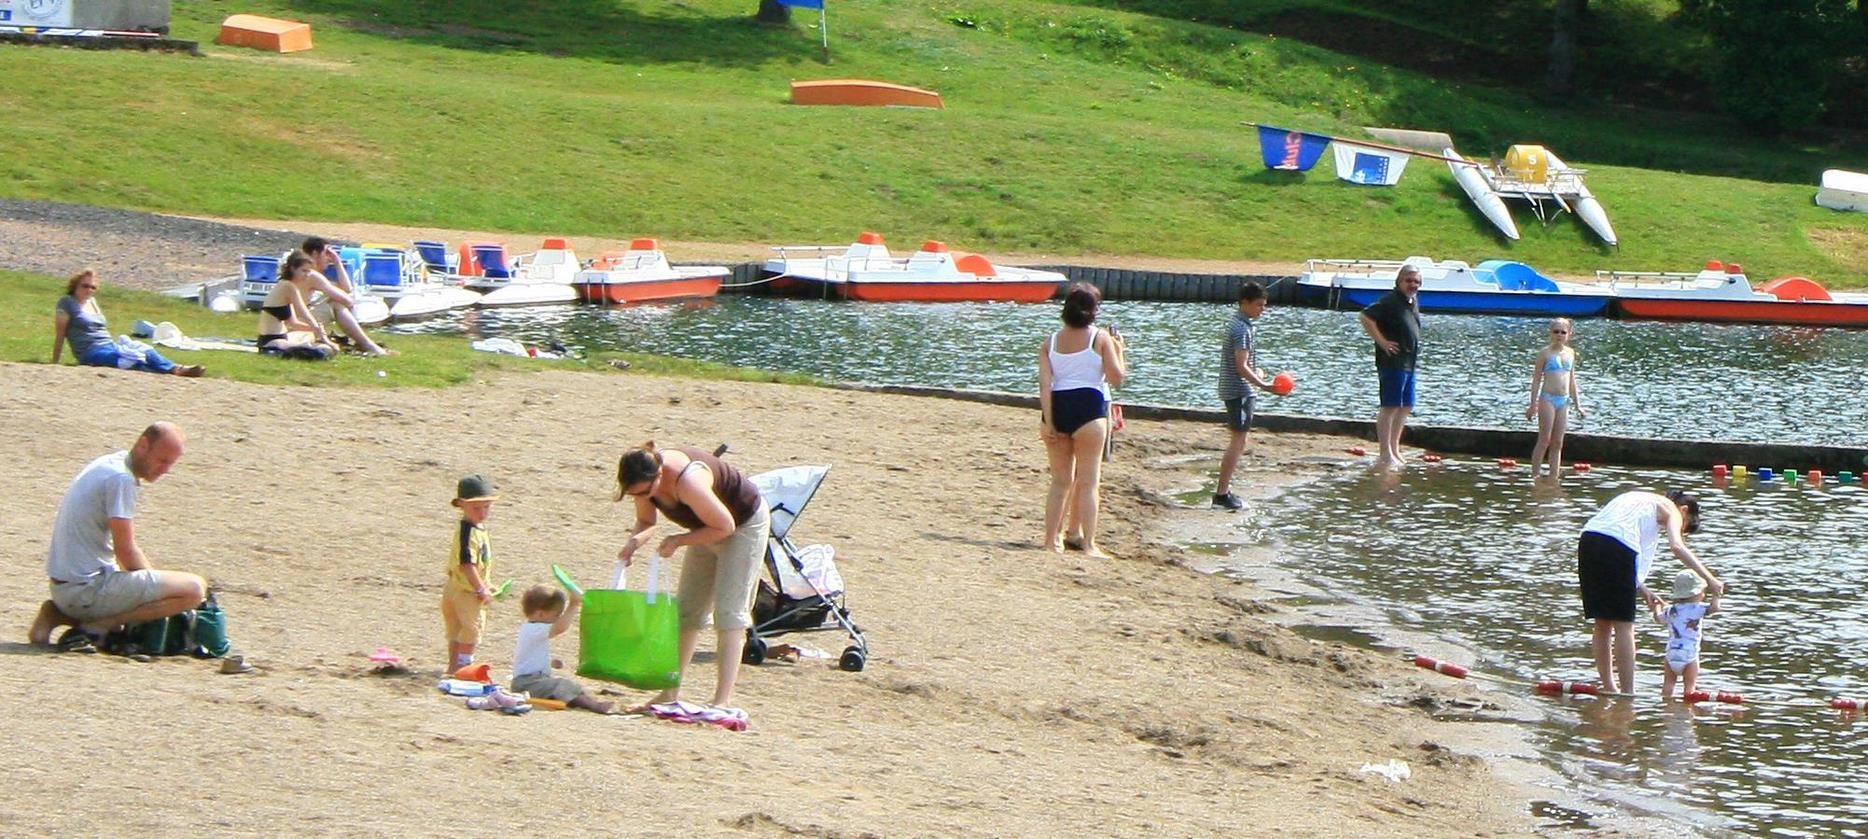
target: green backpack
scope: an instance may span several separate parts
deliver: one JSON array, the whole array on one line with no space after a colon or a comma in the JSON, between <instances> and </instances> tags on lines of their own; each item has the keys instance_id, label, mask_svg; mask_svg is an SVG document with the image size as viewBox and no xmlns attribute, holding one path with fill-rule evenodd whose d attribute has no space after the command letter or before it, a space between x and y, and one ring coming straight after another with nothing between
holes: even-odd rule
<instances>
[{"instance_id":1,"label":"green backpack","mask_svg":"<svg viewBox=\"0 0 1868 839\"><path fill-rule=\"evenodd\" d=\"M231 647L226 630L226 617L211 592L201 606L172 616L127 626L111 634L104 645L106 651L123 655L190 655L207 658L217 658L226 655Z\"/></svg>"}]
</instances>

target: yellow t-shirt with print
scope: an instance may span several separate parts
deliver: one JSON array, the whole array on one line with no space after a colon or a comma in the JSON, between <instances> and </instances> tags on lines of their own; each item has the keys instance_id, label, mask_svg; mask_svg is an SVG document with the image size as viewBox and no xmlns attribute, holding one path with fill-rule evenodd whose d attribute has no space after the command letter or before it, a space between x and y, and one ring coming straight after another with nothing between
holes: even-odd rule
<instances>
[{"instance_id":1,"label":"yellow t-shirt with print","mask_svg":"<svg viewBox=\"0 0 1868 839\"><path fill-rule=\"evenodd\" d=\"M456 531L446 571L448 589L473 594L475 587L466 573L464 565L477 565L483 582L490 580L490 545L485 527L462 519Z\"/></svg>"}]
</instances>

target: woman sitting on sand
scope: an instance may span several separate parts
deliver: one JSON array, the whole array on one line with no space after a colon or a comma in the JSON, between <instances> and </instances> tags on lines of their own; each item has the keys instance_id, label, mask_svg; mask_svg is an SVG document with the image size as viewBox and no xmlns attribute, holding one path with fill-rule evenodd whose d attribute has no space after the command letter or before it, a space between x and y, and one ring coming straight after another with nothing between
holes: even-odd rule
<instances>
[{"instance_id":1,"label":"woman sitting on sand","mask_svg":"<svg viewBox=\"0 0 1868 839\"><path fill-rule=\"evenodd\" d=\"M716 631L717 679L711 703L717 721L745 723L745 712L729 707L751 618L751 603L770 529L770 515L756 485L740 471L713 455L694 448L657 449L653 442L624 453L617 468L618 502L627 497L635 504L635 525L617 557L627 566L638 548L647 543L662 514L686 531L660 540L655 551L663 559L672 558L677 549L686 548L675 600L679 607L679 675L683 682L703 628L711 621ZM680 684L659 694L651 703L673 702L679 698Z\"/></svg>"},{"instance_id":2,"label":"woman sitting on sand","mask_svg":"<svg viewBox=\"0 0 1868 839\"><path fill-rule=\"evenodd\" d=\"M1077 282L1068 289L1061 314L1065 327L1043 342L1039 354L1039 395L1041 410L1041 436L1047 448L1051 477L1046 503L1045 546L1053 552L1075 547L1092 556L1105 556L1095 543L1101 457L1108 434L1109 386L1121 384L1126 376L1125 343L1113 328L1105 332L1093 326L1102 301L1100 291L1092 285ZM1066 511L1071 537L1064 539Z\"/></svg>"},{"instance_id":3,"label":"woman sitting on sand","mask_svg":"<svg viewBox=\"0 0 1868 839\"><path fill-rule=\"evenodd\" d=\"M321 323L311 315L307 300L316 286L310 258L303 253L295 251L287 257L280 273L280 278L268 292L262 303L258 320L257 344L261 352L315 360L327 359L338 352ZM292 332L309 332L312 338L308 343L291 339ZM348 305L348 299L332 289L326 293Z\"/></svg>"},{"instance_id":4,"label":"woman sitting on sand","mask_svg":"<svg viewBox=\"0 0 1868 839\"><path fill-rule=\"evenodd\" d=\"M141 345L120 345L111 335L95 295L99 284L94 270L87 269L76 274L68 281L67 294L58 301L55 313L55 332L51 363L59 365L64 344L68 341L79 364L126 369L199 378L204 372L200 365L177 365L159 354L154 348Z\"/></svg>"}]
</instances>

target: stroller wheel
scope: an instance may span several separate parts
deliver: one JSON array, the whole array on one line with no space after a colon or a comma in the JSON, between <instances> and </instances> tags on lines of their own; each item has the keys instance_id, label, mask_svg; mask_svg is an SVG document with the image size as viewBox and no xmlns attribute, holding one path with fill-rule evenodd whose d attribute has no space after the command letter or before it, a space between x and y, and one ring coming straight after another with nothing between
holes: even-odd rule
<instances>
[{"instance_id":1,"label":"stroller wheel","mask_svg":"<svg viewBox=\"0 0 1868 839\"><path fill-rule=\"evenodd\" d=\"M839 660L840 669L850 672L859 672L863 670L866 662L865 654L861 649L852 645L844 650Z\"/></svg>"},{"instance_id":2,"label":"stroller wheel","mask_svg":"<svg viewBox=\"0 0 1868 839\"><path fill-rule=\"evenodd\" d=\"M742 663L750 665L760 665L765 661L767 653L767 645L765 641L757 636L749 634L746 643L742 651Z\"/></svg>"}]
</instances>

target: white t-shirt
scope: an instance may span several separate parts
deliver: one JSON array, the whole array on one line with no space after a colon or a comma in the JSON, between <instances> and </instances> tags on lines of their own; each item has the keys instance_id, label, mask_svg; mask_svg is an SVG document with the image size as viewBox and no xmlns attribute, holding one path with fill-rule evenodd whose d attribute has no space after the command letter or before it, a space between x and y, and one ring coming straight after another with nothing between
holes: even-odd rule
<instances>
[{"instance_id":1,"label":"white t-shirt","mask_svg":"<svg viewBox=\"0 0 1868 839\"><path fill-rule=\"evenodd\" d=\"M132 519L139 487L127 463L128 451L120 451L101 456L89 463L71 483L58 509L46 562L46 574L52 579L73 583L86 581L107 571L118 571L109 524L112 518Z\"/></svg>"},{"instance_id":2,"label":"white t-shirt","mask_svg":"<svg viewBox=\"0 0 1868 839\"><path fill-rule=\"evenodd\" d=\"M1676 660L1682 664L1695 661L1699 658L1702 635L1701 624L1706 615L1708 606L1705 602L1684 602L1670 605L1663 613L1669 628L1669 639L1666 649L1668 660Z\"/></svg>"},{"instance_id":3,"label":"white t-shirt","mask_svg":"<svg viewBox=\"0 0 1868 839\"><path fill-rule=\"evenodd\" d=\"M1669 503L1665 497L1650 492L1632 491L1617 496L1605 505L1585 524L1584 531L1601 533L1614 539L1626 546L1636 554L1635 580L1636 586L1641 586L1649 574L1657 553L1659 529L1658 520L1660 504Z\"/></svg>"},{"instance_id":4,"label":"white t-shirt","mask_svg":"<svg viewBox=\"0 0 1868 839\"><path fill-rule=\"evenodd\" d=\"M514 677L538 674L549 674L551 670L550 643L552 623L529 621L520 626L517 632L517 641L512 663Z\"/></svg>"}]
</instances>

